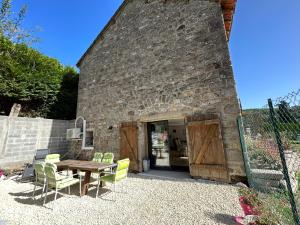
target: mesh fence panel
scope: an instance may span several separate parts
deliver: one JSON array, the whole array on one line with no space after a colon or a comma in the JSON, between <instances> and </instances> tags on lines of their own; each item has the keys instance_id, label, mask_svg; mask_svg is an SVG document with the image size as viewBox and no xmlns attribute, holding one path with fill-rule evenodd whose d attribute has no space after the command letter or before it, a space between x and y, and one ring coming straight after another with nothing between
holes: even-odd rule
<instances>
[{"instance_id":1,"label":"mesh fence panel","mask_svg":"<svg viewBox=\"0 0 300 225\"><path fill-rule=\"evenodd\" d=\"M273 104L273 116L271 116L269 104L259 109L254 109L244 110L242 114L242 118L244 133L244 138L250 166L251 184L254 189L258 190L263 207L267 208L266 212L273 212L273 215L262 215L274 219L269 224L299 224L297 218L300 208L300 198L298 182L299 177L300 163L299 158L300 154L300 90L291 93L284 97L268 101ZM290 180L292 192L288 190L287 178ZM292 204L295 200L296 206ZM285 165L288 171L285 170Z\"/></svg>"}]
</instances>

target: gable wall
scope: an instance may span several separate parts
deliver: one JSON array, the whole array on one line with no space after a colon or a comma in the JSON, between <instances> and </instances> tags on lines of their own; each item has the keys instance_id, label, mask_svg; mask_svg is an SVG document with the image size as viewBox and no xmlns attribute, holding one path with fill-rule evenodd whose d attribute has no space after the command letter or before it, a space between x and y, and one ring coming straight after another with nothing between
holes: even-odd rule
<instances>
[{"instance_id":1,"label":"gable wall","mask_svg":"<svg viewBox=\"0 0 300 225\"><path fill-rule=\"evenodd\" d=\"M103 39L98 41L81 63L77 116L85 116L89 127L95 129L95 145L97 150L119 152L119 126L122 121L140 120L150 118L156 115L163 115L203 113L218 113L221 117L224 143L231 175L244 175L243 162L238 133L236 119L239 114L239 107L223 22L221 7L217 2L202 0L166 0L149 0L147 4L140 0L131 0L112 26L105 33ZM113 130L108 130L108 126L114 126Z\"/></svg>"}]
</instances>

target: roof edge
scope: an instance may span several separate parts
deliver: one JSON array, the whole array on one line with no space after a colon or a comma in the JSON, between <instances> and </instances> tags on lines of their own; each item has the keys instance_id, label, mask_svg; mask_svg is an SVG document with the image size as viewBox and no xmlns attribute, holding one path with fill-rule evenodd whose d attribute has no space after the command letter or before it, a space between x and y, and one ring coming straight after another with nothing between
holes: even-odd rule
<instances>
[{"instance_id":1,"label":"roof edge","mask_svg":"<svg viewBox=\"0 0 300 225\"><path fill-rule=\"evenodd\" d=\"M207 1L212 1L219 2L221 5L223 11L223 15L225 28L227 39L229 41L232 24L234 12L235 12L235 8L237 0L209 0ZM84 53L76 64L78 68L80 67L82 62L86 56L94 46L98 40L102 39L101 38L111 25L115 24L116 20L116 19L120 14L121 12L131 0L124 0L117 10L105 26L97 36L91 44Z\"/></svg>"}]
</instances>

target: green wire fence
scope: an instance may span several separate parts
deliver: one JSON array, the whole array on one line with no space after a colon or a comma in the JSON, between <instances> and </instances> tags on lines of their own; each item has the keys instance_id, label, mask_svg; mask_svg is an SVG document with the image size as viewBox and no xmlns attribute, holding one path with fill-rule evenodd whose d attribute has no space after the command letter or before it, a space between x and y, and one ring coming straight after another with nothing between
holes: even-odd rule
<instances>
[{"instance_id":1,"label":"green wire fence","mask_svg":"<svg viewBox=\"0 0 300 225\"><path fill-rule=\"evenodd\" d=\"M274 100L268 99L268 104L263 107L254 109L247 109L242 111L242 116L239 120L240 131L246 170L249 186L259 191L263 203L269 212L273 212L269 219L271 224L300 224L299 216L300 218L300 191L298 181L300 177L300 89L285 96Z\"/></svg>"}]
</instances>

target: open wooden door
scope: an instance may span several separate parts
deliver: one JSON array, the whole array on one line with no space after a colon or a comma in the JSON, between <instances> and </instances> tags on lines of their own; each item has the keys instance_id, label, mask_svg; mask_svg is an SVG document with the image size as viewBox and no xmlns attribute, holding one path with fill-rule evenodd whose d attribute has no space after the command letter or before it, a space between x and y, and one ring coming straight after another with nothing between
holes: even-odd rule
<instances>
[{"instance_id":1,"label":"open wooden door","mask_svg":"<svg viewBox=\"0 0 300 225\"><path fill-rule=\"evenodd\" d=\"M138 162L139 164L138 155L138 130L137 123L135 122L125 122L127 123L122 123L120 129L120 138L121 136L120 144L120 157L121 159L125 158L129 158L130 160L130 164L129 169L132 171L139 171L139 167Z\"/></svg>"},{"instance_id":2,"label":"open wooden door","mask_svg":"<svg viewBox=\"0 0 300 225\"><path fill-rule=\"evenodd\" d=\"M189 154L189 161L190 173L192 177L198 177L206 179L224 181L229 182L227 162L224 150L219 119L209 119L211 120L197 121L192 121L187 124L187 131Z\"/></svg>"}]
</instances>

